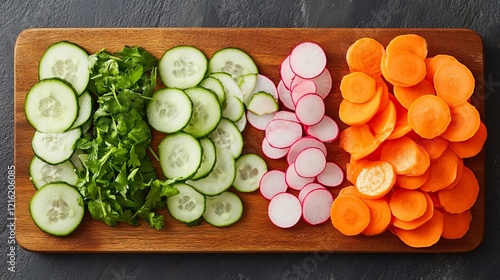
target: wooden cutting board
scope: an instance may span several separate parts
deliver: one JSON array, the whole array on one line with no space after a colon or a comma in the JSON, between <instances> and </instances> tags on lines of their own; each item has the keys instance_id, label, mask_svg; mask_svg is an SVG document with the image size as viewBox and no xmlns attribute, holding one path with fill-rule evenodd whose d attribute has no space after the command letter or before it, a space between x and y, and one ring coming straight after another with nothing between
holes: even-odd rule
<instances>
[{"instance_id":1,"label":"wooden cutting board","mask_svg":"<svg viewBox=\"0 0 500 280\"><path fill-rule=\"evenodd\" d=\"M470 30L454 29L299 29L267 28L263 29L189 28L128 29L30 29L20 33L15 46L15 86L14 90L15 108L15 126L16 208L16 235L18 243L27 250L49 252L461 252L473 250L482 242L484 230L485 199L484 168L484 151L474 158L466 160L466 165L474 171L480 183L480 194L472 210L473 218L470 229L464 238L457 240L442 240L431 248L414 249L405 245L389 232L375 237L346 237L335 230L329 222L319 226L308 226L302 221L291 229L281 229L272 225L267 216L267 202L258 192L241 195L245 209L242 219L236 224L227 228L216 228L206 224L192 228L175 221L164 211L166 222L165 228L160 231L148 228L145 223L136 228L125 224L113 228L93 219L87 214L79 228L68 237L53 237L39 230L29 216L28 205L35 190L28 176L28 167L33 155L30 145L34 130L26 121L24 111L25 94L37 80L37 67L40 57L49 45L60 40L67 40L79 44L91 54L105 47L110 51L118 51L125 45L140 45L159 58L170 47L183 44L197 46L209 57L217 50L226 47L238 47L249 53L258 65L260 72L278 83L280 65L282 61L298 43L305 41L317 42L324 48L327 55L328 65L333 77L333 89L326 101L328 114L338 121L338 108L341 98L338 88L341 77L349 72L344 58L347 48L360 37L373 37L385 45L396 35L411 33L419 34L428 40L429 57L441 53L453 55L470 68L476 79L476 90L471 101L479 110L484 120L483 59L483 48L481 36ZM249 126L243 132L245 144L243 152L262 154L259 147L264 134ZM327 145L329 159L344 167L349 157L336 142ZM286 169L286 160L266 160L270 169ZM159 143L163 135L154 132L153 148ZM339 188L331 189L334 195L338 193Z\"/></svg>"}]
</instances>

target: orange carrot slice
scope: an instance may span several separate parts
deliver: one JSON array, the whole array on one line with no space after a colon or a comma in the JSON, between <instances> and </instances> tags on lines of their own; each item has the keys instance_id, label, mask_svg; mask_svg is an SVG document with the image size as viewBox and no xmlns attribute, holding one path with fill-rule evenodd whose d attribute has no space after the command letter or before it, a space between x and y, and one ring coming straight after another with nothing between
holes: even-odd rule
<instances>
[{"instance_id":1,"label":"orange carrot slice","mask_svg":"<svg viewBox=\"0 0 500 280\"><path fill-rule=\"evenodd\" d=\"M359 192L365 196L365 197L369 197L374 199L383 197L391 190L395 183L396 179L396 174L393 167L390 163L382 161L372 161L364 166L361 170L356 180L356 186Z\"/></svg>"},{"instance_id":2,"label":"orange carrot slice","mask_svg":"<svg viewBox=\"0 0 500 280\"><path fill-rule=\"evenodd\" d=\"M463 237L468 232L472 218L472 215L470 210L463 211L465 212L455 214L449 213L445 211L440 211L443 215L443 228L442 237L446 239L459 239Z\"/></svg>"},{"instance_id":3,"label":"orange carrot slice","mask_svg":"<svg viewBox=\"0 0 500 280\"><path fill-rule=\"evenodd\" d=\"M418 176L423 174L428 168L430 164L430 160L426 151L409 137L404 136L397 139L387 141L383 144L380 157L381 160L391 163L394 167L396 174L401 175L405 175Z\"/></svg>"},{"instance_id":4,"label":"orange carrot slice","mask_svg":"<svg viewBox=\"0 0 500 280\"><path fill-rule=\"evenodd\" d=\"M408 87L394 86L393 91L396 98L404 108L408 109L413 102L419 97L423 95L431 95L436 94L432 83L426 80L422 80L422 81L415 85L416 86Z\"/></svg>"},{"instance_id":5,"label":"orange carrot slice","mask_svg":"<svg viewBox=\"0 0 500 280\"><path fill-rule=\"evenodd\" d=\"M433 81L433 78L436 71L440 65L446 62L452 61L456 61L458 60L454 57L450 55L442 54L438 54L433 57L426 59L426 79L431 82Z\"/></svg>"},{"instance_id":6,"label":"orange carrot slice","mask_svg":"<svg viewBox=\"0 0 500 280\"><path fill-rule=\"evenodd\" d=\"M412 230L405 230L395 227L394 228L394 232L400 239L402 241L410 247L419 248L429 247L437 243L439 240L443 231L443 215L438 211L434 211L432 218L428 221L422 225Z\"/></svg>"},{"instance_id":7,"label":"orange carrot slice","mask_svg":"<svg viewBox=\"0 0 500 280\"><path fill-rule=\"evenodd\" d=\"M377 149L380 143L376 139L370 130L369 126L365 124L360 126L351 126L347 128L341 132L340 137L339 143L340 147L350 154L353 159L360 159L368 155Z\"/></svg>"},{"instance_id":8,"label":"orange carrot slice","mask_svg":"<svg viewBox=\"0 0 500 280\"><path fill-rule=\"evenodd\" d=\"M422 225L431 219L435 210L435 205L431 196L432 193L427 194L429 193L422 192L426 199L427 207L423 215L411 221L403 221L396 218L393 218L392 224L396 227L406 230L411 230L421 226Z\"/></svg>"},{"instance_id":9,"label":"orange carrot slice","mask_svg":"<svg viewBox=\"0 0 500 280\"><path fill-rule=\"evenodd\" d=\"M390 197L389 204L392 213L394 217L402 221L408 222L416 219L422 216L425 212L427 208L427 201L425 195L421 191L417 190L410 190L399 188L394 191Z\"/></svg>"},{"instance_id":10,"label":"orange carrot slice","mask_svg":"<svg viewBox=\"0 0 500 280\"><path fill-rule=\"evenodd\" d=\"M344 99L353 103L364 103L372 99L376 92L376 82L374 78L362 72L353 72L346 75L342 78L340 85L340 90L341 94Z\"/></svg>"},{"instance_id":11,"label":"orange carrot slice","mask_svg":"<svg viewBox=\"0 0 500 280\"><path fill-rule=\"evenodd\" d=\"M368 226L360 233L366 236L373 236L384 232L388 228L391 223L392 217L390 209L388 202L383 198L378 199L362 199L368 207L370 212L370 222Z\"/></svg>"},{"instance_id":12,"label":"orange carrot slice","mask_svg":"<svg viewBox=\"0 0 500 280\"><path fill-rule=\"evenodd\" d=\"M455 181L457 173L458 163L458 158L454 152L447 148L440 157L434 160L431 160L429 168L429 176L427 180L420 188L421 191L435 192L443 189L447 187Z\"/></svg>"},{"instance_id":13,"label":"orange carrot slice","mask_svg":"<svg viewBox=\"0 0 500 280\"><path fill-rule=\"evenodd\" d=\"M461 63L457 61L450 61L440 65L435 72L433 79L433 83L436 91L436 95L443 99L450 107L456 106L466 102L473 95L475 84L475 78L469 69Z\"/></svg>"},{"instance_id":14,"label":"orange carrot slice","mask_svg":"<svg viewBox=\"0 0 500 280\"><path fill-rule=\"evenodd\" d=\"M450 141L455 142L464 141L470 138L475 134L479 127L481 122L479 113L477 109L472 105L468 101L459 105L450 108L451 117L451 121L447 128L440 136Z\"/></svg>"},{"instance_id":15,"label":"orange carrot slice","mask_svg":"<svg viewBox=\"0 0 500 280\"><path fill-rule=\"evenodd\" d=\"M474 156L478 154L483 148L483 146L487 138L487 129L484 123L481 121L479 128L473 136L467 140L459 142L450 142L448 146L453 151L461 158L469 158Z\"/></svg>"},{"instance_id":16,"label":"orange carrot slice","mask_svg":"<svg viewBox=\"0 0 500 280\"><path fill-rule=\"evenodd\" d=\"M429 169L427 169L424 173L418 176L416 176L398 175L396 179L396 185L402 188L411 190L420 188L427 180L429 176Z\"/></svg>"},{"instance_id":17,"label":"orange carrot slice","mask_svg":"<svg viewBox=\"0 0 500 280\"><path fill-rule=\"evenodd\" d=\"M387 55L382 62L384 70L383 73L385 78L391 81L395 81L394 85L403 86L412 86L416 85L422 81L425 77L426 71L426 66L424 60L418 56L409 52L402 52L392 55Z\"/></svg>"},{"instance_id":18,"label":"orange carrot slice","mask_svg":"<svg viewBox=\"0 0 500 280\"><path fill-rule=\"evenodd\" d=\"M346 236L352 236L360 234L368 225L370 222L370 212L368 207L361 198L351 195L341 195L336 198L332 204L331 211L331 221L334 227Z\"/></svg>"},{"instance_id":19,"label":"orange carrot slice","mask_svg":"<svg viewBox=\"0 0 500 280\"><path fill-rule=\"evenodd\" d=\"M477 180L474 174L468 167L464 167L463 174L460 180L456 186L451 189L447 190L440 190L438 193L440 203L444 210L450 213L460 213L465 211L471 208L474 204L476 202L479 191L479 185Z\"/></svg>"},{"instance_id":20,"label":"orange carrot slice","mask_svg":"<svg viewBox=\"0 0 500 280\"><path fill-rule=\"evenodd\" d=\"M384 46L374 39L366 37L365 38L361 38L354 42L348 49L346 53L346 61L351 72L359 71L367 74L375 78L381 76L380 67L380 63L382 55L386 52Z\"/></svg>"},{"instance_id":21,"label":"orange carrot slice","mask_svg":"<svg viewBox=\"0 0 500 280\"><path fill-rule=\"evenodd\" d=\"M403 52L408 52L413 54L417 56L422 59L425 59L427 56L427 41L422 37L418 35L414 34L403 34L405 35L400 35L393 38L386 47L386 51L388 55L392 55L396 53Z\"/></svg>"},{"instance_id":22,"label":"orange carrot slice","mask_svg":"<svg viewBox=\"0 0 500 280\"><path fill-rule=\"evenodd\" d=\"M449 141L443 138L438 136L430 139L420 138L422 137L414 138L414 141L423 147L427 152L431 160L440 157L442 153L446 150L449 144Z\"/></svg>"},{"instance_id":23,"label":"orange carrot slice","mask_svg":"<svg viewBox=\"0 0 500 280\"><path fill-rule=\"evenodd\" d=\"M367 123L378 111L381 103L383 91L381 87L378 87L374 96L368 101L364 103L355 103L351 102L346 99L342 100L339 106L339 117L345 124L350 125L361 125Z\"/></svg>"},{"instance_id":24,"label":"orange carrot slice","mask_svg":"<svg viewBox=\"0 0 500 280\"><path fill-rule=\"evenodd\" d=\"M430 139L440 135L446 130L451 120L451 115L449 107L440 97L432 95L423 95L415 100L408 109L408 122L411 128L419 135L424 138Z\"/></svg>"}]
</instances>

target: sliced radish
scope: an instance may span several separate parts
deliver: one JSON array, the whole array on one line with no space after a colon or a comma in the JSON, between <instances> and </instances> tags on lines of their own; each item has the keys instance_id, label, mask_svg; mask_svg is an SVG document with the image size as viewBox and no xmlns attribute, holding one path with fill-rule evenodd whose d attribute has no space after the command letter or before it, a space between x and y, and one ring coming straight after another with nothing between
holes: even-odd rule
<instances>
[{"instance_id":1,"label":"sliced radish","mask_svg":"<svg viewBox=\"0 0 500 280\"><path fill-rule=\"evenodd\" d=\"M322 97L323 99L327 97L329 94L332 88L332 77L328 68L325 68L323 72L318 76L312 79L315 82L317 89L316 93Z\"/></svg>"},{"instance_id":2,"label":"sliced radish","mask_svg":"<svg viewBox=\"0 0 500 280\"><path fill-rule=\"evenodd\" d=\"M292 70L290 64L290 56L287 56L282 62L281 66L280 71L281 80L283 80L284 86L288 89L292 88L291 87L291 84L293 79L296 75Z\"/></svg>"},{"instance_id":3,"label":"sliced radish","mask_svg":"<svg viewBox=\"0 0 500 280\"><path fill-rule=\"evenodd\" d=\"M289 148L276 148L271 146L265 137L264 136L262 143L262 150L265 156L271 159L278 159L282 158L286 156L289 150Z\"/></svg>"},{"instance_id":4,"label":"sliced radish","mask_svg":"<svg viewBox=\"0 0 500 280\"><path fill-rule=\"evenodd\" d=\"M310 183L309 183L303 187L300 191L298 195L299 201L302 203L303 200L306 196L308 194L312 191L316 189L324 189L326 188L322 185L318 183L314 182Z\"/></svg>"},{"instance_id":5,"label":"sliced radish","mask_svg":"<svg viewBox=\"0 0 500 280\"><path fill-rule=\"evenodd\" d=\"M323 172L326 166L326 157L324 153L319 148L311 147L305 149L299 153L294 163L296 174L302 177L314 178Z\"/></svg>"},{"instance_id":6,"label":"sliced radish","mask_svg":"<svg viewBox=\"0 0 500 280\"><path fill-rule=\"evenodd\" d=\"M291 70L297 75L303 78L313 78L319 76L325 69L327 60L326 55L322 48L318 44L310 42L303 42L296 46L292 51L289 57Z\"/></svg>"},{"instance_id":7,"label":"sliced radish","mask_svg":"<svg viewBox=\"0 0 500 280\"><path fill-rule=\"evenodd\" d=\"M268 77L258 73L256 83L254 87L253 92L256 93L261 91L266 92L270 94L277 100L278 100L278 95L277 88L273 81L269 78Z\"/></svg>"},{"instance_id":8,"label":"sliced radish","mask_svg":"<svg viewBox=\"0 0 500 280\"><path fill-rule=\"evenodd\" d=\"M316 178L310 178L302 177L298 175L295 169L295 164L293 163L289 165L285 173L285 179L287 184L291 189L298 190L300 191L303 187L309 183L313 182Z\"/></svg>"},{"instance_id":9,"label":"sliced radish","mask_svg":"<svg viewBox=\"0 0 500 280\"><path fill-rule=\"evenodd\" d=\"M283 111L278 111L275 115L273 119L279 119L293 121L299 123L300 123L296 116L294 112L287 111L281 110Z\"/></svg>"},{"instance_id":10,"label":"sliced radish","mask_svg":"<svg viewBox=\"0 0 500 280\"><path fill-rule=\"evenodd\" d=\"M267 126L273 119L276 112L259 116L249 111L247 111L246 115L248 123L258 130L265 130Z\"/></svg>"},{"instance_id":11,"label":"sliced radish","mask_svg":"<svg viewBox=\"0 0 500 280\"><path fill-rule=\"evenodd\" d=\"M320 122L323 118L325 114L325 105L323 99L319 95L315 94L306 94L299 99L296 103L295 112L299 121L305 125L314 125Z\"/></svg>"},{"instance_id":12,"label":"sliced radish","mask_svg":"<svg viewBox=\"0 0 500 280\"><path fill-rule=\"evenodd\" d=\"M276 148L284 148L289 147L296 141L302 137L302 126L298 123L292 121L276 119L269 122L265 130L265 135L270 145Z\"/></svg>"},{"instance_id":13,"label":"sliced radish","mask_svg":"<svg viewBox=\"0 0 500 280\"><path fill-rule=\"evenodd\" d=\"M279 108L278 102L272 94L262 91L258 92L253 94L249 101L247 106L247 110L248 110L255 114L259 116L272 113L277 112Z\"/></svg>"},{"instance_id":14,"label":"sliced radish","mask_svg":"<svg viewBox=\"0 0 500 280\"><path fill-rule=\"evenodd\" d=\"M296 161L295 160L298 154L305 149L310 147L314 147L318 148L323 151L325 155L327 154L327 150L325 144L317 139L313 137L309 136L307 136L298 140L290 146L290 149L287 155L287 164L291 164Z\"/></svg>"},{"instance_id":15,"label":"sliced radish","mask_svg":"<svg viewBox=\"0 0 500 280\"><path fill-rule=\"evenodd\" d=\"M292 100L295 105L299 99L303 96L307 94L316 94L316 86L314 82L310 80L303 80L305 81L299 83L294 86L291 92Z\"/></svg>"},{"instance_id":16,"label":"sliced radish","mask_svg":"<svg viewBox=\"0 0 500 280\"><path fill-rule=\"evenodd\" d=\"M325 115L322 120L318 123L314 125L305 127L306 134L314 137L323 142L330 143L337 139L339 132L339 127L337 123L330 116Z\"/></svg>"},{"instance_id":17,"label":"sliced radish","mask_svg":"<svg viewBox=\"0 0 500 280\"><path fill-rule=\"evenodd\" d=\"M306 195L302 202L302 216L305 222L312 225L317 225L326 222L330 218L330 214L331 206L333 202L333 195L328 190L324 189L317 189L312 191Z\"/></svg>"},{"instance_id":18,"label":"sliced radish","mask_svg":"<svg viewBox=\"0 0 500 280\"><path fill-rule=\"evenodd\" d=\"M262 196L268 200L271 200L276 194L281 193L286 191L288 187L285 181L285 172L278 170L270 170L264 174L261 178L259 185L260 192Z\"/></svg>"},{"instance_id":19,"label":"sliced radish","mask_svg":"<svg viewBox=\"0 0 500 280\"><path fill-rule=\"evenodd\" d=\"M297 197L289 193L284 192L275 195L271 200L268 207L268 215L272 223L277 226L281 228L290 228L298 223L302 215L302 206L300 202Z\"/></svg>"},{"instance_id":20,"label":"sliced radish","mask_svg":"<svg viewBox=\"0 0 500 280\"><path fill-rule=\"evenodd\" d=\"M277 87L279 99L285 107L291 110L295 110L295 106L292 100L291 93L289 89L287 88L286 87L283 81L284 80L280 80Z\"/></svg>"},{"instance_id":21,"label":"sliced radish","mask_svg":"<svg viewBox=\"0 0 500 280\"><path fill-rule=\"evenodd\" d=\"M339 165L333 162L327 162L326 166L324 171L316 177L316 180L321 184L328 187L336 187L340 185L344 180L345 175L344 174L343 170L341 169Z\"/></svg>"}]
</instances>

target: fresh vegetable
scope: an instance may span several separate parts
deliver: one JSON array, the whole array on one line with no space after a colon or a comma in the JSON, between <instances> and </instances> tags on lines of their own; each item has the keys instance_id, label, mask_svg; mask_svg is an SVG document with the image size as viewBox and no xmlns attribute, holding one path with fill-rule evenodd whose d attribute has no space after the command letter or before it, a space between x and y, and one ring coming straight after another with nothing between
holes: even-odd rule
<instances>
[{"instance_id":1,"label":"fresh vegetable","mask_svg":"<svg viewBox=\"0 0 500 280\"><path fill-rule=\"evenodd\" d=\"M359 234L366 229L370 222L370 211L368 207L361 198L353 195L339 195L333 202L331 206L331 222L335 228L345 235L350 236Z\"/></svg>"},{"instance_id":2,"label":"fresh vegetable","mask_svg":"<svg viewBox=\"0 0 500 280\"><path fill-rule=\"evenodd\" d=\"M292 194L285 192L277 194L270 200L268 207L268 215L271 222L275 225L281 228L288 228L292 227L298 223L301 217L302 213L302 207L300 202L296 196Z\"/></svg>"}]
</instances>

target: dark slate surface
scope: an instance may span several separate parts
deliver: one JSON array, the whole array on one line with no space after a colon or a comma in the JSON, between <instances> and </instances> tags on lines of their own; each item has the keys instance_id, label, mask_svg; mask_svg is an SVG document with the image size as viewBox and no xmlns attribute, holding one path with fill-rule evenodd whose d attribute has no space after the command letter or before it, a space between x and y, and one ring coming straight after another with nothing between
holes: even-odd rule
<instances>
[{"instance_id":1,"label":"dark slate surface","mask_svg":"<svg viewBox=\"0 0 500 280\"><path fill-rule=\"evenodd\" d=\"M1 144L0 159L0 279L227 279L475 279L492 279L500 273L500 212L500 189L497 185L500 178L499 166L500 154L498 143L500 139L498 123L500 99L500 1L478 1L460 0L426 1L380 0L364 1L360 0L336 1L322 0L213 1L209 0L149 1L54 0L30 1L2 0L0 6L0 138ZM489 130L486 158L486 230L483 244L473 252L460 254L217 254L40 254L29 252L17 247L15 251L15 272L9 272L9 224L7 206L8 173L13 164L13 50L16 38L22 30L31 27L457 27L475 29L483 38L485 45L486 124Z\"/></svg>"}]
</instances>

